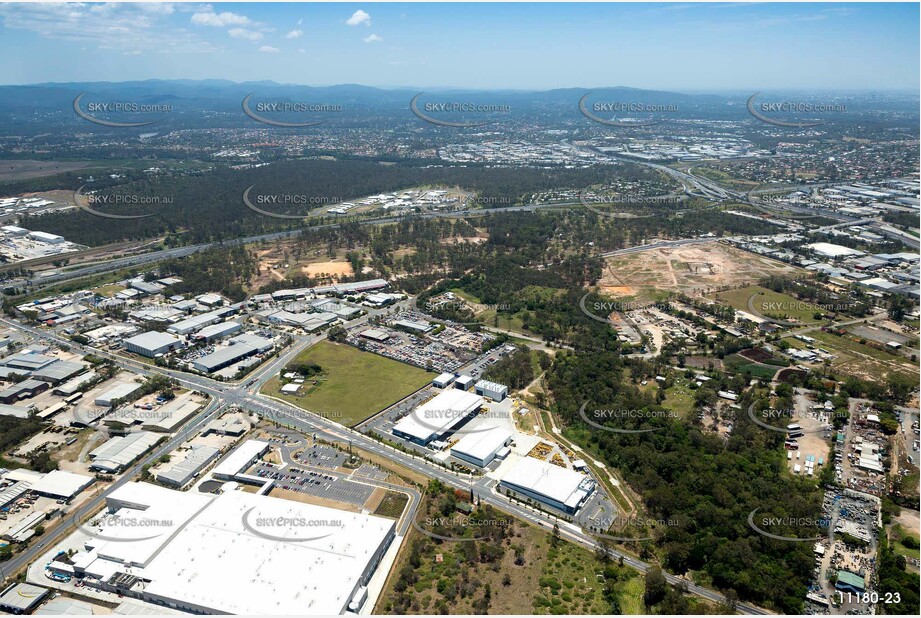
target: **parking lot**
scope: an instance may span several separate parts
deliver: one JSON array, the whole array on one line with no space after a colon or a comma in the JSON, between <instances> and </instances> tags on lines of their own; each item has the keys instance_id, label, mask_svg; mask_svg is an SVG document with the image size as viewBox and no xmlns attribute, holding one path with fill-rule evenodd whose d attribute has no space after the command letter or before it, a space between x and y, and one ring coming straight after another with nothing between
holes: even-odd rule
<instances>
[{"instance_id":1,"label":"parking lot","mask_svg":"<svg viewBox=\"0 0 921 618\"><path fill-rule=\"evenodd\" d=\"M290 466L282 470L270 464L260 463L250 472L261 478L274 480L277 487L282 489L301 492L308 495L329 500L333 500L356 506L363 507L374 491L373 487L350 481L337 474L332 474L326 471L312 470L308 467Z\"/></svg>"},{"instance_id":2,"label":"parking lot","mask_svg":"<svg viewBox=\"0 0 921 618\"><path fill-rule=\"evenodd\" d=\"M293 458L297 461L302 462L311 466L333 469L337 469L345 463L347 459L346 454L332 447L316 444L302 451L294 453Z\"/></svg>"}]
</instances>

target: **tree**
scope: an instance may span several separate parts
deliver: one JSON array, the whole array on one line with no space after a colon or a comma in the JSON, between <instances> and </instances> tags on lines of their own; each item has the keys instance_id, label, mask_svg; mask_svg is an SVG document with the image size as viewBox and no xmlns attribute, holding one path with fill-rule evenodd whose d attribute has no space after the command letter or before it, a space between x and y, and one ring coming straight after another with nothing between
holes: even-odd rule
<instances>
[{"instance_id":1,"label":"tree","mask_svg":"<svg viewBox=\"0 0 921 618\"><path fill-rule=\"evenodd\" d=\"M657 566L652 566L646 571L645 578L644 603L649 609L661 601L665 598L667 588L667 583L664 575L661 569Z\"/></svg>"}]
</instances>

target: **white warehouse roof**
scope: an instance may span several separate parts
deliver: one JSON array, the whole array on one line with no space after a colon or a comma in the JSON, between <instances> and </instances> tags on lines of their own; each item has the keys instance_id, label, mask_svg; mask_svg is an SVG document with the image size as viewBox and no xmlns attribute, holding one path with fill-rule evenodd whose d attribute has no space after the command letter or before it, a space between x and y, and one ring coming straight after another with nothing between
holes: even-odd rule
<instances>
[{"instance_id":1,"label":"white warehouse roof","mask_svg":"<svg viewBox=\"0 0 921 618\"><path fill-rule=\"evenodd\" d=\"M129 483L112 493L109 505L119 502L126 506L115 513L118 518L168 519L173 523L152 539L101 541L97 559L89 564L87 571L105 573L113 566L124 571L123 564L143 564L142 577L149 580L142 593L142 600L196 608L202 614L338 615L344 613L361 586L365 585L392 537L395 523L389 519L232 490L214 497L193 492L174 491L156 487L154 491L137 491L143 483ZM258 521L280 521L317 523L313 526L293 524L267 528ZM100 534L117 536L120 530L111 535L106 524L116 518L109 517L102 521Z\"/></svg>"},{"instance_id":2,"label":"white warehouse roof","mask_svg":"<svg viewBox=\"0 0 921 618\"><path fill-rule=\"evenodd\" d=\"M94 477L77 474L62 470L55 470L46 474L39 480L31 485L30 490L38 493L60 498L69 499L77 494L95 481Z\"/></svg>"},{"instance_id":3,"label":"white warehouse roof","mask_svg":"<svg viewBox=\"0 0 921 618\"><path fill-rule=\"evenodd\" d=\"M483 399L478 395L458 389L452 389L443 391L427 402L421 405L397 423L393 429L422 440L427 440L441 435L449 431L472 412L482 405Z\"/></svg>"},{"instance_id":4,"label":"white warehouse roof","mask_svg":"<svg viewBox=\"0 0 921 618\"><path fill-rule=\"evenodd\" d=\"M512 436L512 432L506 429L498 427L492 427L473 432L466 435L451 448L452 455L460 454L478 460L486 460L499 451Z\"/></svg>"},{"instance_id":5,"label":"white warehouse roof","mask_svg":"<svg viewBox=\"0 0 921 618\"><path fill-rule=\"evenodd\" d=\"M514 467L501 478L502 483L515 485L563 504L574 507L580 503L588 489L583 486L583 482L590 479L582 474L530 457L523 457Z\"/></svg>"},{"instance_id":6,"label":"white warehouse roof","mask_svg":"<svg viewBox=\"0 0 921 618\"><path fill-rule=\"evenodd\" d=\"M232 477L243 472L250 467L252 461L258 457L268 449L269 443L264 441L254 440L247 440L228 455L214 468L213 475L223 475Z\"/></svg>"}]
</instances>

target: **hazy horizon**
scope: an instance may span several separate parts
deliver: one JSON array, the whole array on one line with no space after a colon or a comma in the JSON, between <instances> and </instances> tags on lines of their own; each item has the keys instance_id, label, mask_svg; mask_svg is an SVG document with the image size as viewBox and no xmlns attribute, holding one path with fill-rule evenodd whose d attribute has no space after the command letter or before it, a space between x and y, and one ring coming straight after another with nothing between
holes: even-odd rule
<instances>
[{"instance_id":1,"label":"hazy horizon","mask_svg":"<svg viewBox=\"0 0 921 618\"><path fill-rule=\"evenodd\" d=\"M239 82L262 81L313 86L357 84L380 88L539 91L567 88L617 87L686 92L738 92L762 90L917 91L920 85L918 3L840 3L480 4L432 3L402 4L192 3L14 4L0 4L0 53L11 60L0 65L0 84L27 85L68 82L224 79Z\"/></svg>"}]
</instances>

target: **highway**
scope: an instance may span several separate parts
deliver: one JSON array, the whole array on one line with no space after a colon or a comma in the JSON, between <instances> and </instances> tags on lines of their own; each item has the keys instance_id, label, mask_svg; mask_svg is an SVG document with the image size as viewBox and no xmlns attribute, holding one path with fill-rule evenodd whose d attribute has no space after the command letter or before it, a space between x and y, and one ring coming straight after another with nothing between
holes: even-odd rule
<instances>
[{"instance_id":1,"label":"highway","mask_svg":"<svg viewBox=\"0 0 921 618\"><path fill-rule=\"evenodd\" d=\"M146 376L159 373L173 378L184 387L208 394L212 397L211 403L189 421L178 434L134 466L115 483L80 509L80 516L87 516L100 507L106 495L132 478L144 466L175 447L200 428L219 408L238 407L307 434L320 433L390 460L397 464L430 478L435 478L452 487L467 490L472 487L479 500L509 514L550 530L558 523L562 537L593 551L599 544L591 534L564 521L516 502L493 491L494 481L485 477L478 479L436 466L413 454L400 451L357 431L345 427L331 420L258 393L260 387L300 352L324 337L320 336L297 338L291 348L237 383L221 382L205 377L148 365L61 338L53 334L0 317L0 323L27 332L38 338L69 346L72 350L105 357L120 367ZM45 551L44 546L59 541L72 526L60 525L44 537L42 543L30 546L7 564L7 573L12 572L35 560ZM716 591L693 584L682 578L666 573L665 577L671 584L686 586L689 592L716 603L725 602L725 597ZM653 566L630 555L612 549L608 551L614 560L623 559L624 564L643 572ZM771 612L753 605L739 603L736 611L748 614L767 614Z\"/></svg>"}]
</instances>

